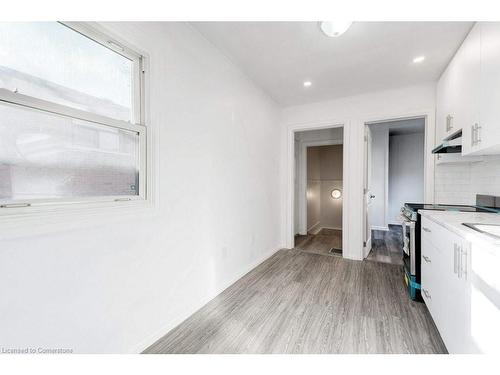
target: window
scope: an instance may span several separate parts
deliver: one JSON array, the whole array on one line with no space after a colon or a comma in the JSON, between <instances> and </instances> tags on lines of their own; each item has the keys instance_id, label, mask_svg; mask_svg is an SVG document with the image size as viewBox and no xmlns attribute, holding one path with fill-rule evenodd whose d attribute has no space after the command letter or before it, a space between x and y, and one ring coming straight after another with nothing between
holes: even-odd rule
<instances>
[{"instance_id":1,"label":"window","mask_svg":"<svg viewBox=\"0 0 500 375\"><path fill-rule=\"evenodd\" d=\"M45 22L28 23L0 23L0 209L60 202L120 201L146 198L146 131L143 123L142 56L82 25Z\"/></svg>"}]
</instances>

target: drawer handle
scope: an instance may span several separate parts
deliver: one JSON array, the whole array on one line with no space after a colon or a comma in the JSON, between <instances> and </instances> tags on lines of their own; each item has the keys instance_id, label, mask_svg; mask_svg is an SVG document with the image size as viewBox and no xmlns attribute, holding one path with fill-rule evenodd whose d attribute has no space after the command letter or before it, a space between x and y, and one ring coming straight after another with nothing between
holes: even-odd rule
<instances>
[{"instance_id":1,"label":"drawer handle","mask_svg":"<svg viewBox=\"0 0 500 375\"><path fill-rule=\"evenodd\" d=\"M423 259L428 263L432 263L431 262L430 258L424 255L422 255Z\"/></svg>"},{"instance_id":2,"label":"drawer handle","mask_svg":"<svg viewBox=\"0 0 500 375\"><path fill-rule=\"evenodd\" d=\"M425 289L422 289L422 291L424 294L426 298L431 299L430 293Z\"/></svg>"},{"instance_id":3,"label":"drawer handle","mask_svg":"<svg viewBox=\"0 0 500 375\"><path fill-rule=\"evenodd\" d=\"M426 227L422 227L422 229L426 232L431 232L431 230Z\"/></svg>"}]
</instances>

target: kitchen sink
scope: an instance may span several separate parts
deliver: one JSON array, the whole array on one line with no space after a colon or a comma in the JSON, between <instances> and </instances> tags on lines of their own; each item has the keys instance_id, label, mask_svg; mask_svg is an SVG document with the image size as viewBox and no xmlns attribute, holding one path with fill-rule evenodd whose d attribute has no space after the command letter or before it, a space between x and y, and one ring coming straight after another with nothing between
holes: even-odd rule
<instances>
[{"instance_id":1,"label":"kitchen sink","mask_svg":"<svg viewBox=\"0 0 500 375\"><path fill-rule=\"evenodd\" d=\"M474 223L462 223L462 225L466 226L478 232L483 233L489 235L498 239L500 239L500 224L494 224Z\"/></svg>"}]
</instances>

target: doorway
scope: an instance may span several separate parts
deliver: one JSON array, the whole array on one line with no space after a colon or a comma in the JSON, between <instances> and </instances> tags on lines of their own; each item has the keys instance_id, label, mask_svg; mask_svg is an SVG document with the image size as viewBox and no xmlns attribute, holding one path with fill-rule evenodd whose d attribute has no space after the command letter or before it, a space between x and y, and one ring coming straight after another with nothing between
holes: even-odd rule
<instances>
[{"instance_id":1,"label":"doorway","mask_svg":"<svg viewBox=\"0 0 500 375\"><path fill-rule=\"evenodd\" d=\"M365 256L367 260L393 264L402 265L403 249L400 210L405 203L424 203L425 176L424 172L425 164L425 117L414 118L365 124L365 139L367 144L365 148L365 220L365 227L367 243Z\"/></svg>"},{"instance_id":2,"label":"doorway","mask_svg":"<svg viewBox=\"0 0 500 375\"><path fill-rule=\"evenodd\" d=\"M295 199L294 248L300 251L331 256L342 256L342 241L343 233L342 229L343 163L343 127L296 132L294 141L295 149Z\"/></svg>"}]
</instances>

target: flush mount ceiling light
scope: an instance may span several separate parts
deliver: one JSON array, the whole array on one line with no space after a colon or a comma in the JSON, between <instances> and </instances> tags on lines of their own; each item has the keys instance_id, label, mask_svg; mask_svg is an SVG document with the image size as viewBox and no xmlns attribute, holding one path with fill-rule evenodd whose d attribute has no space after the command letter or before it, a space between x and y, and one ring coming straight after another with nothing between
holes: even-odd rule
<instances>
[{"instance_id":1,"label":"flush mount ceiling light","mask_svg":"<svg viewBox=\"0 0 500 375\"><path fill-rule=\"evenodd\" d=\"M424 61L425 60L425 56L418 56L413 59L413 63L420 63Z\"/></svg>"},{"instance_id":2,"label":"flush mount ceiling light","mask_svg":"<svg viewBox=\"0 0 500 375\"><path fill-rule=\"evenodd\" d=\"M337 199L341 198L342 194L340 190L339 189L335 189L331 191L331 196L333 199Z\"/></svg>"},{"instance_id":3,"label":"flush mount ceiling light","mask_svg":"<svg viewBox=\"0 0 500 375\"><path fill-rule=\"evenodd\" d=\"M350 21L322 21L324 22L320 22L320 28L324 34L328 36L329 37L337 37L341 35L347 31L351 25L353 23Z\"/></svg>"},{"instance_id":4,"label":"flush mount ceiling light","mask_svg":"<svg viewBox=\"0 0 500 375\"><path fill-rule=\"evenodd\" d=\"M312 84L312 82L310 81L304 81L303 84L304 87L310 87Z\"/></svg>"}]
</instances>

